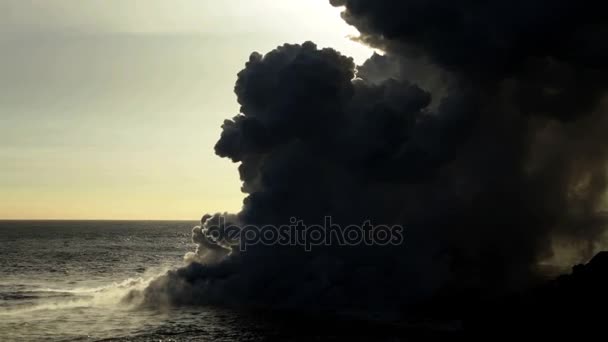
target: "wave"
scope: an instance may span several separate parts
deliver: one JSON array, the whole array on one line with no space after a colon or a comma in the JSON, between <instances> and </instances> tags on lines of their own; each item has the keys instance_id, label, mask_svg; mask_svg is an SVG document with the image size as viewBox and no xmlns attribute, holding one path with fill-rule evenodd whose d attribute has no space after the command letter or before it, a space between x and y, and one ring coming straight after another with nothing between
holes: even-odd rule
<instances>
[{"instance_id":1,"label":"wave","mask_svg":"<svg viewBox=\"0 0 608 342\"><path fill-rule=\"evenodd\" d=\"M28 300L28 304L21 304L11 307L6 308L0 312L0 317L7 316L16 316L41 311L61 310L79 308L117 308L132 309L138 304L131 301L123 301L132 291L140 291L144 289L155 279L166 272L164 269L162 272L158 272L151 276L130 278L122 281L99 287L57 288L50 287L48 288L30 289L11 293L8 299L37 299L33 302Z\"/></svg>"}]
</instances>

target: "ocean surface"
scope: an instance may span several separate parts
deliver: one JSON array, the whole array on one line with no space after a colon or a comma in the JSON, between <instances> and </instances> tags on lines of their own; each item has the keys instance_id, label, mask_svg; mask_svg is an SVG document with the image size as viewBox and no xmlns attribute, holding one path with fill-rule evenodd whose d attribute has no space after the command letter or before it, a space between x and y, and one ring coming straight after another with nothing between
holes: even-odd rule
<instances>
[{"instance_id":1,"label":"ocean surface","mask_svg":"<svg viewBox=\"0 0 608 342\"><path fill-rule=\"evenodd\" d=\"M0 341L250 341L300 341L337 340L360 341L403 340L395 337L401 333L352 321L328 321L324 319L293 317L201 307L181 308L159 311L130 306L121 300L132 290L145 288L149 281L171 269L184 265L183 256L194 249L189 232L197 222L111 221L0 221Z\"/></svg>"}]
</instances>

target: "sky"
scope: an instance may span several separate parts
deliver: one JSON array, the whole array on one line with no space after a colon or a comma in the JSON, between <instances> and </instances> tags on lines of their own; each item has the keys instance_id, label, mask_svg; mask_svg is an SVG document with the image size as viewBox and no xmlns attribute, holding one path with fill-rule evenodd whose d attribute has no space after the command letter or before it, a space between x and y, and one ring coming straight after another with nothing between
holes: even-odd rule
<instances>
[{"instance_id":1,"label":"sky","mask_svg":"<svg viewBox=\"0 0 608 342\"><path fill-rule=\"evenodd\" d=\"M322 47L333 47L361 63L373 52L350 39L358 32L339 18L340 9L331 7L328 0L214 0L0 0L0 219L196 219L206 212L239 211L242 201L237 165L214 155L213 147L219 136L223 120L237 114L239 109L233 89L237 74L253 51L264 53L286 42L298 44L310 39Z\"/></svg>"}]
</instances>

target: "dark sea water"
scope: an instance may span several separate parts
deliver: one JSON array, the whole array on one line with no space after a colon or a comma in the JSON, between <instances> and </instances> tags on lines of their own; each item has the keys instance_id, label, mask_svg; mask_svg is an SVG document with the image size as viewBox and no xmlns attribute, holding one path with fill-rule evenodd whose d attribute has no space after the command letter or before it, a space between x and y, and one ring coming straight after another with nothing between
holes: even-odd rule
<instances>
[{"instance_id":1,"label":"dark sea water","mask_svg":"<svg viewBox=\"0 0 608 342\"><path fill-rule=\"evenodd\" d=\"M196 222L110 221L0 221L0 341L268 341L313 341L317 340L380 341L398 341L401 333L352 321L329 322L324 319L291 317L199 307L169 309L162 312L130 306L121 301L131 290L144 289L149 281L171 269L184 265L183 255L195 248L190 239L191 228Z\"/></svg>"},{"instance_id":2,"label":"dark sea water","mask_svg":"<svg viewBox=\"0 0 608 342\"><path fill-rule=\"evenodd\" d=\"M47 340L67 341L72 340L97 340L106 338L147 336L156 330L166 329L166 323L174 319L171 313L158 313L133 309L121 304L121 299L129 290L145 287L148 281L167 270L182 265L184 253L192 249L189 235L194 222L126 222L104 221L0 221L0 341Z\"/></svg>"}]
</instances>

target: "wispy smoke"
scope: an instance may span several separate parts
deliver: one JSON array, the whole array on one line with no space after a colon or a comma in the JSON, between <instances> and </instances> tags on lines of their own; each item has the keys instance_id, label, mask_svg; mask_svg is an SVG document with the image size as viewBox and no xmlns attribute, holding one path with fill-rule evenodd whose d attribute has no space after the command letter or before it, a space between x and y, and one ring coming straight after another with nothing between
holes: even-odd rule
<instances>
[{"instance_id":1,"label":"wispy smoke","mask_svg":"<svg viewBox=\"0 0 608 342\"><path fill-rule=\"evenodd\" d=\"M444 291L474 290L488 293L526 285L533 278L536 264L555 255L557 244L575 246L576 257L585 258L598 247L605 225L601 207L607 181L608 125L606 92L608 71L606 4L596 2L535 0L495 1L332 0L332 5L345 6L343 18L361 31L361 41L386 51L385 56L375 55L361 66L332 49L319 49L312 43L282 46L264 55L253 53L237 81L235 90L241 109L238 115L224 122L222 134L215 148L218 155L237 162L246 198L241 211L228 219L245 224L286 224L292 216L309 222L321 222L328 214L339 224L359 224L365 221L406 227L404 244L390 247L325 247L309 252L286 246L258 246L241 254L205 238L204 227L220 216L206 216L193 234L199 250L188 258L194 262L157 280L143 293L149 303L360 309L399 309Z\"/></svg>"}]
</instances>

